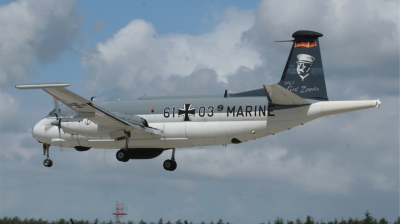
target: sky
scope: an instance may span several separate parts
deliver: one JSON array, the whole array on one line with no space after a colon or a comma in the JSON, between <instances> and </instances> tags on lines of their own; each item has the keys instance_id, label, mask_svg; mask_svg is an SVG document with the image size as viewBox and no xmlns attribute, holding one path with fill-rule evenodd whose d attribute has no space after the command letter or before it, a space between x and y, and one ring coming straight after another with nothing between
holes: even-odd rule
<instances>
[{"instance_id":1,"label":"sky","mask_svg":"<svg viewBox=\"0 0 400 224\"><path fill-rule=\"evenodd\" d=\"M0 196L0 217L13 216L51 220L66 218L107 221L114 218L115 201L124 202L128 214L123 220L149 221L186 219L195 223L223 220L233 223L266 223L279 217L285 220L305 219L308 214L317 221L347 218L362 218L367 210L376 218L385 218L393 223L400 214L399 203L399 1L389 0L377 1L315 0L293 1L284 0L242 1L78 1L19 0L0 2ZM349 100L380 99L382 106L378 108L325 117L281 133L238 145L185 148L176 150L178 169L169 173L162 168L163 161L171 156L168 151L153 160L132 160L126 164L115 160L116 150L91 150L79 153L75 149L51 147L50 154L54 164L50 169L43 166L42 146L31 135L32 127L53 109L52 98L42 90L17 90L14 86L21 83L56 82L68 82L73 84L67 88L88 99L93 96L98 100L133 100L144 95L222 94L225 89L236 92L260 88L263 83L275 83L279 81L291 47L290 43L277 43L276 40L291 40L291 34L298 30L312 30L322 33L320 44L329 100Z\"/></svg>"}]
</instances>

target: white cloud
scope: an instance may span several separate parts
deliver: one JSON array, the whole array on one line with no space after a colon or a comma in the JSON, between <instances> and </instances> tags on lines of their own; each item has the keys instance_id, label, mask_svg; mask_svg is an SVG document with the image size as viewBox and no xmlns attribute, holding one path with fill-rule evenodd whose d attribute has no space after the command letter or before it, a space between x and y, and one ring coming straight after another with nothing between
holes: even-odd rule
<instances>
[{"instance_id":1,"label":"white cloud","mask_svg":"<svg viewBox=\"0 0 400 224\"><path fill-rule=\"evenodd\" d=\"M118 86L126 90L137 87L139 81L143 81L147 82L160 72L160 68L163 63L154 27L149 23L138 19L132 21L104 43L97 43L96 50L85 54L82 59L83 65L89 68L89 72L93 80L97 80L96 83L92 82L90 87L94 88L100 84L103 88L107 88L110 82L114 82Z\"/></svg>"},{"instance_id":2,"label":"white cloud","mask_svg":"<svg viewBox=\"0 0 400 224\"><path fill-rule=\"evenodd\" d=\"M1 32L0 39L0 87L11 86L14 82L28 78L36 74L36 63L45 65L57 59L60 54L70 47L72 41L79 29L75 7L75 1L51 1L45 0L35 1L19 0L0 7L0 28Z\"/></svg>"},{"instance_id":3,"label":"white cloud","mask_svg":"<svg viewBox=\"0 0 400 224\"><path fill-rule=\"evenodd\" d=\"M380 173L376 173L378 174L371 175L371 181L373 185L373 187L381 191L394 191L398 190L398 184L397 186L398 180L395 180L395 178L387 176L387 175Z\"/></svg>"},{"instance_id":4,"label":"white cloud","mask_svg":"<svg viewBox=\"0 0 400 224\"><path fill-rule=\"evenodd\" d=\"M130 90L142 85L148 85L155 78L167 78L173 76L185 77L200 69L211 69L216 71L218 81L226 81L226 77L233 74L242 66L252 69L261 63L259 54L249 46L245 45L241 40L242 33L253 25L253 14L249 11L240 11L235 8L229 8L225 12L221 23L216 26L213 32L197 36L182 34L174 34L158 37L152 24L139 19L133 20L106 42L97 44L96 49L92 52L87 52L82 58L82 63L89 69L90 79L99 81L90 84L91 89L100 86L105 89L110 89L109 83L114 82L119 87L126 91Z\"/></svg>"},{"instance_id":5,"label":"white cloud","mask_svg":"<svg viewBox=\"0 0 400 224\"><path fill-rule=\"evenodd\" d=\"M36 146L38 150L32 150L32 147L21 144L25 141L29 141L31 143L36 143L36 141L32 139L32 135L29 131L17 133L17 134L13 133L9 133L2 131L0 138L0 142L2 147L0 153L1 157L8 161L16 162L26 164L31 160L31 158L34 154L41 153L42 148L41 144L31 145L32 146Z\"/></svg>"},{"instance_id":6,"label":"white cloud","mask_svg":"<svg viewBox=\"0 0 400 224\"><path fill-rule=\"evenodd\" d=\"M0 92L0 101L3 106L0 107L0 126L2 130L9 129L14 125L16 124L15 120L19 117L17 115L21 108L21 102L10 94L5 92Z\"/></svg>"},{"instance_id":7,"label":"white cloud","mask_svg":"<svg viewBox=\"0 0 400 224\"><path fill-rule=\"evenodd\" d=\"M241 41L242 34L253 25L254 21L253 11L240 11L235 8L230 8L225 11L222 21L215 27L213 32L198 36L171 34L165 37L161 38L161 46L168 54L168 63L164 73L169 74L176 74L180 76L187 76L197 69L202 68L212 69L216 71L219 81L226 81L226 77L233 74L242 66L252 69L261 64L261 60L259 54L253 49Z\"/></svg>"},{"instance_id":8,"label":"white cloud","mask_svg":"<svg viewBox=\"0 0 400 224\"><path fill-rule=\"evenodd\" d=\"M273 63L282 52L272 52L270 48L280 48L288 45L273 43L274 40L283 40L292 39L291 34L298 30L311 30L319 32L325 35L320 39L324 66L333 70L340 68L357 70L359 74L355 77L364 76L369 73L381 70L386 66L398 62L399 33L398 18L398 1L387 1L379 2L370 0L360 4L354 1L327 1L321 2L313 0L307 0L299 2L263 0L257 9L256 22L253 28L246 33L245 38L255 43L264 54L269 63ZM355 78L341 74L337 74L348 79ZM393 71L392 76L398 73ZM286 56L288 52L283 52Z\"/></svg>"},{"instance_id":9,"label":"white cloud","mask_svg":"<svg viewBox=\"0 0 400 224\"><path fill-rule=\"evenodd\" d=\"M211 178L222 181L229 181L242 180L262 183L270 181L290 184L303 191L313 194L347 194L352 186L353 178L346 170L339 167L335 164L335 157L330 155L319 155L310 159L306 159L305 157L288 153L287 149L268 146L261 144L266 141L261 140L258 147L250 149L243 143L244 148L238 149L227 148L222 150L220 149L192 149L179 152L178 157L183 164L179 166L185 167L185 172L195 176L202 176L206 179Z\"/></svg>"}]
</instances>

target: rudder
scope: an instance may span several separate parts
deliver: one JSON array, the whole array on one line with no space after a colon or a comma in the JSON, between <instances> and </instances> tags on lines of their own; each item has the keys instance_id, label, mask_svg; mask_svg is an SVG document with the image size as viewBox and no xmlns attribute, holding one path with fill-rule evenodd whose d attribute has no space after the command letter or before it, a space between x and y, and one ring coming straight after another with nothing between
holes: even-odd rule
<instances>
[{"instance_id":1,"label":"rudder","mask_svg":"<svg viewBox=\"0 0 400 224\"><path fill-rule=\"evenodd\" d=\"M309 99L320 100L324 101L328 100L321 56L318 38L324 36L320 33L312 31L300 30L302 31L297 31L291 36L294 38L292 47L284 70L280 81L278 84L293 93L303 98Z\"/></svg>"}]
</instances>

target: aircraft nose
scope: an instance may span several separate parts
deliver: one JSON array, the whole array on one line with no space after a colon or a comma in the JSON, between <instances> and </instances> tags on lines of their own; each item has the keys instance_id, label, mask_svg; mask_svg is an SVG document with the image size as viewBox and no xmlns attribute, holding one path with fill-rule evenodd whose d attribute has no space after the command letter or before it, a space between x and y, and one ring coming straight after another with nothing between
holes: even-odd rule
<instances>
[{"instance_id":1,"label":"aircraft nose","mask_svg":"<svg viewBox=\"0 0 400 224\"><path fill-rule=\"evenodd\" d=\"M36 138L34 139L39 140L38 138L39 136L38 137L39 127L39 123L41 122L39 122L32 128L32 132L31 133L33 138Z\"/></svg>"},{"instance_id":2,"label":"aircraft nose","mask_svg":"<svg viewBox=\"0 0 400 224\"><path fill-rule=\"evenodd\" d=\"M46 127L45 123L46 123L45 119L43 119L37 123L32 129L32 134L33 138L34 138L40 142L46 142Z\"/></svg>"}]
</instances>

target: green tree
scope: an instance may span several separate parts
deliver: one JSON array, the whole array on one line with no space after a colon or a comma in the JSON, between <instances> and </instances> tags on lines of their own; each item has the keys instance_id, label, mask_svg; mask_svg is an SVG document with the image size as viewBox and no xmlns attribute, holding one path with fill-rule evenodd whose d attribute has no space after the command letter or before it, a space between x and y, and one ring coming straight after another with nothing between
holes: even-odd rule
<instances>
[{"instance_id":1,"label":"green tree","mask_svg":"<svg viewBox=\"0 0 400 224\"><path fill-rule=\"evenodd\" d=\"M388 224L388 222L385 218L381 218L379 221L379 224Z\"/></svg>"},{"instance_id":2,"label":"green tree","mask_svg":"<svg viewBox=\"0 0 400 224\"><path fill-rule=\"evenodd\" d=\"M169 220L166 224L172 224Z\"/></svg>"},{"instance_id":3,"label":"green tree","mask_svg":"<svg viewBox=\"0 0 400 224\"><path fill-rule=\"evenodd\" d=\"M354 220L351 218L350 217L347 221L347 224L356 224Z\"/></svg>"},{"instance_id":4,"label":"green tree","mask_svg":"<svg viewBox=\"0 0 400 224\"><path fill-rule=\"evenodd\" d=\"M161 217L160 220L159 219L158 224L163 224L163 219Z\"/></svg>"},{"instance_id":5,"label":"green tree","mask_svg":"<svg viewBox=\"0 0 400 224\"><path fill-rule=\"evenodd\" d=\"M284 224L284 222L282 218L277 218L274 222L274 224Z\"/></svg>"},{"instance_id":6,"label":"green tree","mask_svg":"<svg viewBox=\"0 0 400 224\"><path fill-rule=\"evenodd\" d=\"M336 218L335 218L333 222L330 223L334 224L338 224L338 222Z\"/></svg>"},{"instance_id":7,"label":"green tree","mask_svg":"<svg viewBox=\"0 0 400 224\"><path fill-rule=\"evenodd\" d=\"M138 223L141 224L148 224L144 221L142 220Z\"/></svg>"},{"instance_id":8,"label":"green tree","mask_svg":"<svg viewBox=\"0 0 400 224\"><path fill-rule=\"evenodd\" d=\"M222 219L219 219L217 223L218 224L224 224Z\"/></svg>"},{"instance_id":9,"label":"green tree","mask_svg":"<svg viewBox=\"0 0 400 224\"><path fill-rule=\"evenodd\" d=\"M296 224L303 224L301 220L298 218L296 220Z\"/></svg>"},{"instance_id":10,"label":"green tree","mask_svg":"<svg viewBox=\"0 0 400 224\"><path fill-rule=\"evenodd\" d=\"M400 224L400 216L396 219L398 220L393 223L395 224Z\"/></svg>"},{"instance_id":11,"label":"green tree","mask_svg":"<svg viewBox=\"0 0 400 224\"><path fill-rule=\"evenodd\" d=\"M347 224L347 221L342 218L342 220L338 223L341 224Z\"/></svg>"},{"instance_id":12,"label":"green tree","mask_svg":"<svg viewBox=\"0 0 400 224\"><path fill-rule=\"evenodd\" d=\"M183 224L181 220L182 219L180 219L176 221L176 224Z\"/></svg>"},{"instance_id":13,"label":"green tree","mask_svg":"<svg viewBox=\"0 0 400 224\"><path fill-rule=\"evenodd\" d=\"M128 224L134 224L134 222L130 220L129 219Z\"/></svg>"},{"instance_id":14,"label":"green tree","mask_svg":"<svg viewBox=\"0 0 400 224\"><path fill-rule=\"evenodd\" d=\"M307 215L306 220L304 224L314 224L314 221L312 217L308 216Z\"/></svg>"},{"instance_id":15,"label":"green tree","mask_svg":"<svg viewBox=\"0 0 400 224\"><path fill-rule=\"evenodd\" d=\"M363 220L363 224L375 224L377 223L369 212L368 209L365 214L365 219Z\"/></svg>"}]
</instances>

